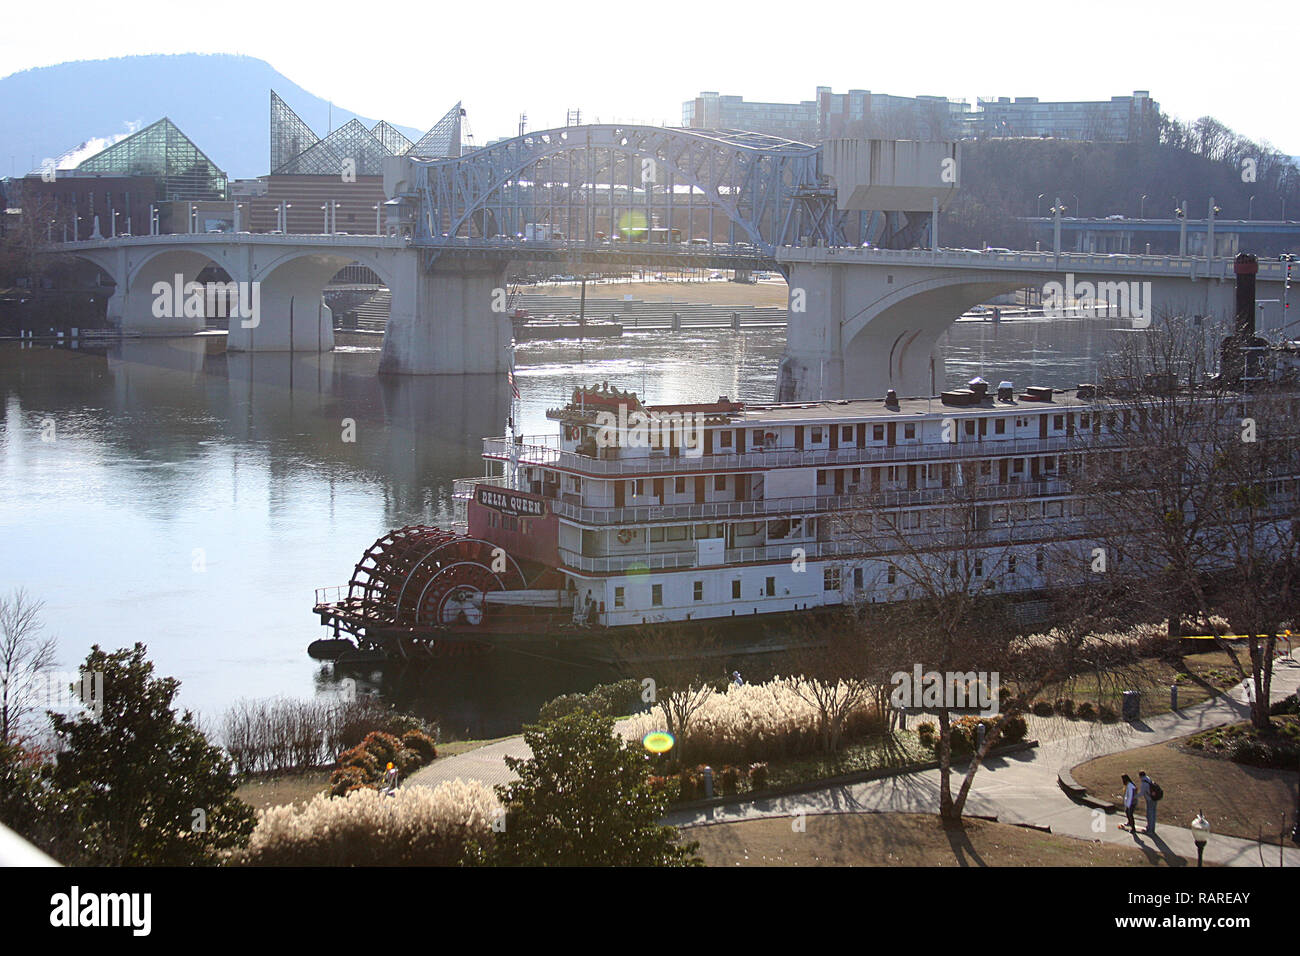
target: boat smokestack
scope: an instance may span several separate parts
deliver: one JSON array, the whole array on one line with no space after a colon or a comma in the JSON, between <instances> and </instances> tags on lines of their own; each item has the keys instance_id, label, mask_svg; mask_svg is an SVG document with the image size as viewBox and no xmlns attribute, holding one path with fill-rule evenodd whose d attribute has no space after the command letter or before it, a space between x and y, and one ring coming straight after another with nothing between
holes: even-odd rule
<instances>
[{"instance_id":1,"label":"boat smokestack","mask_svg":"<svg viewBox=\"0 0 1300 956\"><path fill-rule=\"evenodd\" d=\"M1241 252L1234 260L1235 285L1235 328L1224 340L1221 347L1221 377L1232 388L1248 389L1262 378L1263 362L1269 344L1256 334L1256 277L1259 265L1255 255Z\"/></svg>"},{"instance_id":2,"label":"boat smokestack","mask_svg":"<svg viewBox=\"0 0 1300 956\"><path fill-rule=\"evenodd\" d=\"M1257 256L1249 253L1241 253L1234 259L1234 271L1236 278L1235 296L1236 306L1236 333L1243 339L1254 337L1256 330L1256 277L1258 270Z\"/></svg>"}]
</instances>

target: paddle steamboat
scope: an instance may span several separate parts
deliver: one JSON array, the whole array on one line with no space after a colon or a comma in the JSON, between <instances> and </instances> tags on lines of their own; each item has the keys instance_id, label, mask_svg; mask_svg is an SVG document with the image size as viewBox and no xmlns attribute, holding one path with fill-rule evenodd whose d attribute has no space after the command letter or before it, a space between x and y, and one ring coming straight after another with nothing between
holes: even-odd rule
<instances>
[{"instance_id":1,"label":"paddle steamboat","mask_svg":"<svg viewBox=\"0 0 1300 956\"><path fill-rule=\"evenodd\" d=\"M1097 505L1074 490L1072 477L1088 454L1141 455L1142 439L1127 400L1086 385L1067 390L974 380L966 387L934 396L751 405L724 397L704 404L651 405L608 384L574 390L565 403L546 412L557 430L544 436L507 435L483 440L484 475L454 482L458 522L451 528L411 526L386 534L365 553L346 587L317 592L315 611L333 636L312 646L313 656L331 658L360 651L404 656L469 652L506 643L602 642L621 631L646 627L715 627L757 636L782 621L850 603L907 599L909 584L899 565L905 554L929 549L989 590L1029 596L1048 587L1064 544L1086 554ZM952 527L975 528L978 536L955 543Z\"/></svg>"}]
</instances>

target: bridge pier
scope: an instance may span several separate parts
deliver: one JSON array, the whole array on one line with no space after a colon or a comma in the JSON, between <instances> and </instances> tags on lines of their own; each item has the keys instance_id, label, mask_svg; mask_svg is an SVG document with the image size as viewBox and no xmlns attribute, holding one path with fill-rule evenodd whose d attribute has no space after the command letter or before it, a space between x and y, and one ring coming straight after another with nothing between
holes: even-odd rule
<instances>
[{"instance_id":1,"label":"bridge pier","mask_svg":"<svg viewBox=\"0 0 1300 956\"><path fill-rule=\"evenodd\" d=\"M944 361L936 346L944 331L970 304L968 288L940 290L893 302L894 294L904 287L904 274L852 265L821 262L796 262L789 265L790 310L785 354L778 370L777 401L786 402L848 398L882 398L890 388L905 396L933 395L944 386Z\"/></svg>"},{"instance_id":2,"label":"bridge pier","mask_svg":"<svg viewBox=\"0 0 1300 956\"><path fill-rule=\"evenodd\" d=\"M504 309L506 263L498 261L458 261L437 266L432 272L424 270L414 255L401 265L402 274L392 282L393 295L379 368L380 374L459 374L504 373L508 366L512 327Z\"/></svg>"},{"instance_id":3,"label":"bridge pier","mask_svg":"<svg viewBox=\"0 0 1300 956\"><path fill-rule=\"evenodd\" d=\"M323 289L340 267L340 257L329 255L301 256L276 266L257 282L255 315L230 315L227 351L325 352L334 349L333 312L324 304Z\"/></svg>"}]
</instances>

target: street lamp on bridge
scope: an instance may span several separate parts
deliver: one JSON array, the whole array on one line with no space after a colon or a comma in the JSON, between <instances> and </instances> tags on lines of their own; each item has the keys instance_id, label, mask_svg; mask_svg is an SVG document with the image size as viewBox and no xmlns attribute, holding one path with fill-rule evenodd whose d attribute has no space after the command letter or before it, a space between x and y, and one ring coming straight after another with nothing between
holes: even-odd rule
<instances>
[{"instance_id":1,"label":"street lamp on bridge","mask_svg":"<svg viewBox=\"0 0 1300 956\"><path fill-rule=\"evenodd\" d=\"M1139 220L1144 220L1144 205L1145 201L1148 196L1144 194L1140 198L1140 207Z\"/></svg>"},{"instance_id":2,"label":"street lamp on bridge","mask_svg":"<svg viewBox=\"0 0 1300 956\"><path fill-rule=\"evenodd\" d=\"M1041 203L1045 196L1045 194L1038 194L1037 199L1037 214L1036 218L1041 218Z\"/></svg>"}]
</instances>

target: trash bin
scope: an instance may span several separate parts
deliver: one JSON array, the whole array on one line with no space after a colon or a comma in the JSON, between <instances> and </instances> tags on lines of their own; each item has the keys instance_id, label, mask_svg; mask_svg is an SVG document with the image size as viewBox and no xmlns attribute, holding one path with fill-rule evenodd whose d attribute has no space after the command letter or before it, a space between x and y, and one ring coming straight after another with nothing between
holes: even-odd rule
<instances>
[{"instance_id":1,"label":"trash bin","mask_svg":"<svg viewBox=\"0 0 1300 956\"><path fill-rule=\"evenodd\" d=\"M1140 692L1130 690L1123 693L1122 708L1122 716L1125 721L1131 722L1140 719Z\"/></svg>"}]
</instances>

